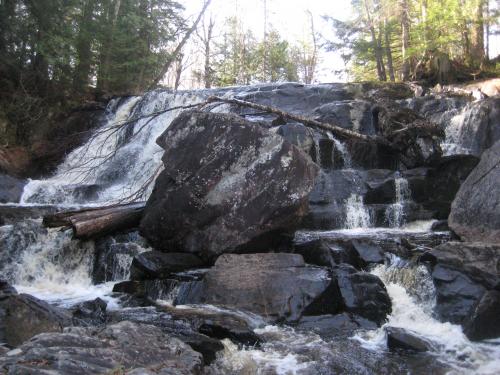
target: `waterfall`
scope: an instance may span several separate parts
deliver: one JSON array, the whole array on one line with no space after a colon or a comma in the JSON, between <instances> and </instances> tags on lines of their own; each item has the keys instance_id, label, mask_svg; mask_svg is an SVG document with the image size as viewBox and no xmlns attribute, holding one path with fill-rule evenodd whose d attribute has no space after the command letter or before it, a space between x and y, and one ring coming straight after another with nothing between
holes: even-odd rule
<instances>
[{"instance_id":1,"label":"waterfall","mask_svg":"<svg viewBox=\"0 0 500 375\"><path fill-rule=\"evenodd\" d=\"M446 322L441 322L435 319L432 313L435 302L435 290L432 279L427 269L421 265L410 264L393 255L386 264L377 266L371 271L384 282L392 302L392 313L388 317L388 321L380 328L372 331L358 332L353 338L361 343L365 348L378 351L386 349L386 336L385 327L399 327L407 330L433 343L433 355L443 362L455 367L459 374L466 373L493 374L497 368L500 356L500 348L479 343L471 343L464 334L460 326Z\"/></svg>"},{"instance_id":2,"label":"waterfall","mask_svg":"<svg viewBox=\"0 0 500 375\"><path fill-rule=\"evenodd\" d=\"M339 151L342 157L344 164L344 169L348 169L352 168L352 161L349 153L345 146L346 145L335 138L333 138L336 150ZM332 152L332 158L334 154Z\"/></svg>"},{"instance_id":3,"label":"waterfall","mask_svg":"<svg viewBox=\"0 0 500 375\"><path fill-rule=\"evenodd\" d=\"M386 213L385 211L386 220L389 224L390 227L395 227L399 228L405 224L406 215L405 210L405 205L411 198L411 193L408 182L405 178L398 177L394 179L395 189L395 202L387 208Z\"/></svg>"},{"instance_id":4,"label":"waterfall","mask_svg":"<svg viewBox=\"0 0 500 375\"><path fill-rule=\"evenodd\" d=\"M165 112L154 117L145 117L151 114L165 109L187 105L201 101L200 97L194 93L173 93L165 91L152 91L141 97L131 97L119 103L112 101L108 105L106 119L102 127L95 131L87 142L69 154L53 176L45 180L32 180L25 187L20 203L32 203L70 205L82 203L89 204L99 204L119 201L141 190L161 165L162 149L155 143L158 136L166 130L174 118L183 110L181 109ZM151 185L140 197L146 200L152 189Z\"/></svg>"},{"instance_id":5,"label":"waterfall","mask_svg":"<svg viewBox=\"0 0 500 375\"><path fill-rule=\"evenodd\" d=\"M346 210L346 214L345 227L349 229L362 228L367 228L371 227L371 219L370 214L363 201L363 197L357 194L351 194L345 203Z\"/></svg>"}]
</instances>

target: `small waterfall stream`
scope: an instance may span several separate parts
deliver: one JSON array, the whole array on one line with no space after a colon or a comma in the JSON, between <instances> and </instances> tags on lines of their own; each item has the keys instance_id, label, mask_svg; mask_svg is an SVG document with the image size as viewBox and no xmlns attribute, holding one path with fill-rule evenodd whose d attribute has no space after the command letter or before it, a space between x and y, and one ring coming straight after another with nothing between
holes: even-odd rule
<instances>
[{"instance_id":1,"label":"small waterfall stream","mask_svg":"<svg viewBox=\"0 0 500 375\"><path fill-rule=\"evenodd\" d=\"M367 228L371 227L371 219L370 214L363 201L363 197L357 194L352 194L346 201L346 217L345 222L346 228L350 229L363 228Z\"/></svg>"},{"instance_id":2,"label":"small waterfall stream","mask_svg":"<svg viewBox=\"0 0 500 375\"><path fill-rule=\"evenodd\" d=\"M408 182L404 177L400 177L398 173L394 180L395 190L395 202L387 208L385 213L386 219L390 227L394 227L399 228L406 224L406 216L405 207L407 203L411 200L411 193Z\"/></svg>"}]
</instances>

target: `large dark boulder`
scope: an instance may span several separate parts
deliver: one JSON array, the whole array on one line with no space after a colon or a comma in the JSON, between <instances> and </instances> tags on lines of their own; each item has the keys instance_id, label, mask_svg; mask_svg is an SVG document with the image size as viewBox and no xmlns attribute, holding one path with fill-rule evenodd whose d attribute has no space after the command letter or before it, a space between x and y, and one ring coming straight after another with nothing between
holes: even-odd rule
<instances>
[{"instance_id":1,"label":"large dark boulder","mask_svg":"<svg viewBox=\"0 0 500 375\"><path fill-rule=\"evenodd\" d=\"M465 241L476 241L496 243L500 243L500 141L497 141L493 146L484 152L478 165L470 174L460 188L452 204L449 219L449 227Z\"/></svg>"},{"instance_id":2,"label":"large dark boulder","mask_svg":"<svg viewBox=\"0 0 500 375\"><path fill-rule=\"evenodd\" d=\"M34 336L43 332L61 332L64 327L72 324L70 314L64 310L50 305L45 302L27 294L11 294L0 300L0 316L3 315L3 326L5 343L12 346L17 346Z\"/></svg>"},{"instance_id":3,"label":"large dark boulder","mask_svg":"<svg viewBox=\"0 0 500 375\"><path fill-rule=\"evenodd\" d=\"M151 374L149 373L187 375L200 373L202 366L202 356L180 340L165 333L159 328L151 325L141 324L124 321L110 325L103 329L76 327L68 328L62 333L43 333L22 345L19 352L11 356L0 357L0 367L8 373L23 374L41 374L52 373L75 374L90 374L131 373Z\"/></svg>"},{"instance_id":4,"label":"large dark boulder","mask_svg":"<svg viewBox=\"0 0 500 375\"><path fill-rule=\"evenodd\" d=\"M189 252L212 258L224 253L248 249L254 251L269 251L271 247L276 247L282 233L291 233L308 209L308 195L312 188L318 167L298 149L279 136L256 124L246 121L235 115L193 111L181 114L158 139L157 143L165 149L163 160L165 168L158 177L152 194L148 200L140 226L141 232L156 248L173 252Z\"/></svg>"},{"instance_id":5,"label":"large dark boulder","mask_svg":"<svg viewBox=\"0 0 500 375\"><path fill-rule=\"evenodd\" d=\"M296 321L304 314L319 314L334 313L339 310L341 301L336 288L328 271L323 268L305 266L302 256L296 254L276 253L239 254L225 254L218 258L213 268L209 270L201 281L186 285L184 290L179 291L177 302L181 304L211 304L240 309L261 315L272 321Z\"/></svg>"},{"instance_id":6,"label":"large dark boulder","mask_svg":"<svg viewBox=\"0 0 500 375\"><path fill-rule=\"evenodd\" d=\"M159 279L167 278L173 273L184 271L190 269L203 267L203 263L200 258L192 254L180 253L165 253L157 251L150 251L139 254L133 259L131 267L131 279L134 280Z\"/></svg>"},{"instance_id":7,"label":"large dark boulder","mask_svg":"<svg viewBox=\"0 0 500 375\"><path fill-rule=\"evenodd\" d=\"M24 186L27 181L13 177L7 174L2 173L0 169L0 203L18 203L20 200L23 192Z\"/></svg>"}]
</instances>

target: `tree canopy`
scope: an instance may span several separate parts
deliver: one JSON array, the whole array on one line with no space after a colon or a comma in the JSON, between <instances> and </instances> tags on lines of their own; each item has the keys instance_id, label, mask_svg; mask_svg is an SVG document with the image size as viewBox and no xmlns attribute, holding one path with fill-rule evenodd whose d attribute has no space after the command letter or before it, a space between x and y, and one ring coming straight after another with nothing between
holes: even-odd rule
<instances>
[{"instance_id":1,"label":"tree canopy","mask_svg":"<svg viewBox=\"0 0 500 375\"><path fill-rule=\"evenodd\" d=\"M340 51L353 77L358 80L377 79L381 81L410 80L426 79L432 82L447 83L452 80L461 80L474 79L479 74L495 68L488 61L488 44L490 33L490 25L498 23L498 9L492 9L488 0L352 0L354 15L353 19L346 22L327 16L336 32L336 40L327 42L327 47L331 50Z\"/></svg>"}]
</instances>

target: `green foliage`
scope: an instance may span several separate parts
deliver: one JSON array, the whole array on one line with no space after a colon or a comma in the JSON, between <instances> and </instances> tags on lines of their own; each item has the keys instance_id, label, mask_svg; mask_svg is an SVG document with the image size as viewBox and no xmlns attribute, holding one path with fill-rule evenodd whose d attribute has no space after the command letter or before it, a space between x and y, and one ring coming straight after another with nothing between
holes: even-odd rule
<instances>
[{"instance_id":1,"label":"green foliage","mask_svg":"<svg viewBox=\"0 0 500 375\"><path fill-rule=\"evenodd\" d=\"M339 51L343 57L349 73L354 80L375 79L383 80L388 79L388 75L380 74L378 63L383 71L390 72L391 67L388 61L393 61L393 73L397 79L426 79L430 81L446 81L452 79L472 79L471 73L478 70L488 71L484 37L486 25L496 23L497 15L487 11L489 7L487 0L353 0L354 17L351 21L344 22L328 17L336 33L336 40L327 42L327 49ZM405 69L410 72L405 78Z\"/></svg>"}]
</instances>

